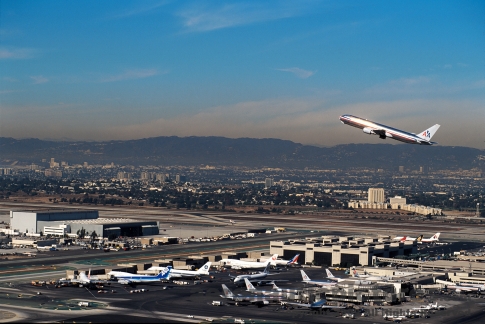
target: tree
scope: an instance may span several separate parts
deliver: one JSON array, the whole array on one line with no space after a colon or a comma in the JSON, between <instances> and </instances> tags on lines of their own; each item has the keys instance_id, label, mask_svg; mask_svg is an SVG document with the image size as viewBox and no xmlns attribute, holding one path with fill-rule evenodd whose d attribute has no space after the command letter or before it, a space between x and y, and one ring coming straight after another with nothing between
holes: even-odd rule
<instances>
[{"instance_id":1,"label":"tree","mask_svg":"<svg viewBox=\"0 0 485 324\"><path fill-rule=\"evenodd\" d=\"M81 239L84 238L87 233L86 232L84 228L83 227L79 230L78 230L76 234L79 236L77 237Z\"/></svg>"},{"instance_id":2,"label":"tree","mask_svg":"<svg viewBox=\"0 0 485 324\"><path fill-rule=\"evenodd\" d=\"M91 243L92 245L98 236L96 232L94 231L93 231L90 236L91 238Z\"/></svg>"}]
</instances>

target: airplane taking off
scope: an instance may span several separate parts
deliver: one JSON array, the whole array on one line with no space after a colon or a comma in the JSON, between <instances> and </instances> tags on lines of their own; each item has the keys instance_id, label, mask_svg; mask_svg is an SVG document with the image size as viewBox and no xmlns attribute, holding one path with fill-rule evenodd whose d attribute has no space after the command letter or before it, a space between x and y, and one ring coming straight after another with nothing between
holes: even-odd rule
<instances>
[{"instance_id":1,"label":"airplane taking off","mask_svg":"<svg viewBox=\"0 0 485 324\"><path fill-rule=\"evenodd\" d=\"M173 267L169 266L164 270L157 275L156 276L152 275L141 275L133 274L125 272L113 271L109 272L108 275L112 276L118 279L118 283L123 284L131 284L129 285L140 283L150 283L159 282L162 280L168 280L170 277L170 273Z\"/></svg>"},{"instance_id":2,"label":"airplane taking off","mask_svg":"<svg viewBox=\"0 0 485 324\"><path fill-rule=\"evenodd\" d=\"M264 262L244 261L239 260L235 259L224 259L220 260L220 264L221 264L225 267L231 267L231 269L252 269L265 268L272 258L277 259L278 255L279 254L274 254L272 257Z\"/></svg>"},{"instance_id":3,"label":"airplane taking off","mask_svg":"<svg viewBox=\"0 0 485 324\"><path fill-rule=\"evenodd\" d=\"M284 266L296 265L300 254L297 254L290 260L277 259L277 255L273 255L271 258L263 260L260 260L260 262L265 262L270 261L270 264L273 266L283 265Z\"/></svg>"},{"instance_id":4,"label":"airplane taking off","mask_svg":"<svg viewBox=\"0 0 485 324\"><path fill-rule=\"evenodd\" d=\"M418 238L418 243L431 243L438 242L439 240L440 233L439 232L437 233L430 238L429 239L425 239L421 237L420 241Z\"/></svg>"},{"instance_id":5,"label":"airplane taking off","mask_svg":"<svg viewBox=\"0 0 485 324\"><path fill-rule=\"evenodd\" d=\"M355 116L346 114L339 117L340 121L345 124L362 129L364 133L369 134L378 135L380 139L385 139L388 137L402 142L412 144L429 145L438 144L435 142L431 142L431 139L441 125L437 124L418 134L411 133L388 126Z\"/></svg>"},{"instance_id":6,"label":"airplane taking off","mask_svg":"<svg viewBox=\"0 0 485 324\"><path fill-rule=\"evenodd\" d=\"M170 279L174 278L189 277L198 277L202 275L209 275L209 270L212 262L208 262L205 264L199 269L195 271L190 270L186 270L172 269L170 273ZM150 268L146 270L166 271L167 267L150 267Z\"/></svg>"}]
</instances>

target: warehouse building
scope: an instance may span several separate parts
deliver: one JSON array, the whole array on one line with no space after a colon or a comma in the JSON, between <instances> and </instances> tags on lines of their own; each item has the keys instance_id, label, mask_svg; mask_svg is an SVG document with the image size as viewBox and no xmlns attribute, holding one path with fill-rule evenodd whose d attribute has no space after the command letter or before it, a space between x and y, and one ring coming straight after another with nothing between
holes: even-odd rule
<instances>
[{"instance_id":1,"label":"warehouse building","mask_svg":"<svg viewBox=\"0 0 485 324\"><path fill-rule=\"evenodd\" d=\"M109 218L99 218L99 214L97 210L47 210L45 211L10 211L10 218L11 228L17 230L21 233L39 233L55 235L72 234L76 234L83 230L88 233L96 232L97 236L105 238L123 236L133 237L159 234L159 227L157 222L153 221L135 221L130 219L120 218L115 219Z\"/></svg>"},{"instance_id":2,"label":"warehouse building","mask_svg":"<svg viewBox=\"0 0 485 324\"><path fill-rule=\"evenodd\" d=\"M320 237L308 238L302 240L282 241L270 241L270 253L279 255L286 259L291 259L295 254L300 253L301 264L311 264L321 266L338 266L349 267L361 265L363 266L372 265L372 261L373 257L380 257L393 258L397 256L405 256L417 253L417 243L408 241L404 242L393 242L376 237L368 237L362 238L350 236L324 236Z\"/></svg>"}]
</instances>

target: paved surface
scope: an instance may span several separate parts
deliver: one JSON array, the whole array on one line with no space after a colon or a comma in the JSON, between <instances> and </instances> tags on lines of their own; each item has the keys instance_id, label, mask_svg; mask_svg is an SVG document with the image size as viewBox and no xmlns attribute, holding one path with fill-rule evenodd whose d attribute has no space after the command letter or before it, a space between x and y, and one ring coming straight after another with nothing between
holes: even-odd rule
<instances>
[{"instance_id":1,"label":"paved surface","mask_svg":"<svg viewBox=\"0 0 485 324\"><path fill-rule=\"evenodd\" d=\"M284 310L277 303L259 308L255 306L236 306L227 304L220 296L222 293L221 284L225 283L235 293L245 293L244 289L235 287L228 279L227 273L217 273L213 282L196 285L181 286L161 283L150 285L140 285L135 288L147 288L149 292L139 293L130 293L131 287L125 287L116 283L108 289L117 291L103 294L85 288L67 287L55 289L50 286L34 287L26 283L17 283L9 288L0 287L0 307L3 311L4 318L0 317L0 322L33 322L52 321L107 323L126 323L131 322L164 323L175 322L198 323L208 318L223 320L234 323L234 318L244 318L247 324L250 318L256 322L273 323L346 323L352 320L340 317L340 312L325 312L319 313L297 308ZM384 323L382 311L395 314L401 313L406 309L423 305L431 301L448 306L447 310L437 311L428 319L411 319L407 323L479 323L484 320L484 307L480 305L485 300L463 296L457 297L437 295L435 299L431 298L425 301L416 301L397 306L384 307L380 309L366 307L366 312L371 316L363 318L359 317L358 322L373 323ZM279 286L295 289L303 287L298 269L290 269L274 276L278 279L289 279L288 283ZM324 279L323 269L305 269L311 278ZM92 307L78 307L78 301L88 301L92 303ZM212 300L220 300L226 303L224 306L211 306ZM341 314L352 313L352 310L343 310Z\"/></svg>"}]
</instances>

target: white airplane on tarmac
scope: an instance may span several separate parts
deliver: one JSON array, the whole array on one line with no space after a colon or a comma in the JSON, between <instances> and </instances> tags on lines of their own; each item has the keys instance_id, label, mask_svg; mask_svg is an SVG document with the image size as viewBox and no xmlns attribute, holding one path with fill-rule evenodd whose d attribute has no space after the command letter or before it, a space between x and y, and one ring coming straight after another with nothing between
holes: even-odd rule
<instances>
[{"instance_id":1,"label":"white airplane on tarmac","mask_svg":"<svg viewBox=\"0 0 485 324\"><path fill-rule=\"evenodd\" d=\"M262 285L268 283L273 283L276 281L288 281L286 280L272 280L264 279L269 275L270 275L269 271L270 263L268 262L263 272L260 272L256 274L249 274L234 276L229 275L233 280L234 284L239 285L244 285L245 281L243 280L245 279L249 280L251 282L255 282L259 285Z\"/></svg>"},{"instance_id":2,"label":"white airplane on tarmac","mask_svg":"<svg viewBox=\"0 0 485 324\"><path fill-rule=\"evenodd\" d=\"M278 255L279 254L274 254L272 257L264 262L247 261L243 261L235 259L223 259L218 262L225 267L229 267L232 269L254 269L265 268L272 258L277 259Z\"/></svg>"},{"instance_id":3,"label":"white airplane on tarmac","mask_svg":"<svg viewBox=\"0 0 485 324\"><path fill-rule=\"evenodd\" d=\"M277 266L279 265L288 266L296 264L298 264L297 262L300 254L297 254L290 260L277 259L277 255L273 255L271 258L263 260L260 260L260 262L266 262L269 260L272 266Z\"/></svg>"},{"instance_id":4,"label":"white airplane on tarmac","mask_svg":"<svg viewBox=\"0 0 485 324\"><path fill-rule=\"evenodd\" d=\"M351 278L353 277L347 278L335 277L328 268L327 270L326 268L327 277L330 281L331 280L338 282L341 282L346 281L351 282L356 285L371 285L373 282L370 280L357 280L357 278ZM366 279L368 278L363 278Z\"/></svg>"},{"instance_id":5,"label":"white airplane on tarmac","mask_svg":"<svg viewBox=\"0 0 485 324\"><path fill-rule=\"evenodd\" d=\"M236 305L243 303L247 303L256 304L258 307L262 307L263 305L267 305L272 301L280 301L285 298L281 296L267 296L245 295L240 294L236 295L224 284L222 284L224 295L220 295L221 297L235 302Z\"/></svg>"},{"instance_id":6,"label":"white airplane on tarmac","mask_svg":"<svg viewBox=\"0 0 485 324\"><path fill-rule=\"evenodd\" d=\"M437 124L429 128L418 134L408 132L391 127L355 116L346 114L339 117L340 121L344 124L362 129L365 134L377 135L382 139L391 138L402 142L411 144L428 145L438 144L435 142L431 142L431 139L441 125Z\"/></svg>"},{"instance_id":7,"label":"white airplane on tarmac","mask_svg":"<svg viewBox=\"0 0 485 324\"><path fill-rule=\"evenodd\" d=\"M300 270L301 272L302 277L302 281L307 284L324 287L329 287L334 286L338 283L325 280L311 280L306 273L302 270Z\"/></svg>"},{"instance_id":8,"label":"white airplane on tarmac","mask_svg":"<svg viewBox=\"0 0 485 324\"><path fill-rule=\"evenodd\" d=\"M112 271L108 273L111 276L116 278L120 284L129 284L131 285L141 283L154 283L159 282L162 280L168 280L170 277L170 273L173 267L169 266L166 270L162 271L157 275L145 275L128 273L126 272Z\"/></svg>"},{"instance_id":9,"label":"white airplane on tarmac","mask_svg":"<svg viewBox=\"0 0 485 324\"><path fill-rule=\"evenodd\" d=\"M210 265L211 267L211 262L207 262L207 263L197 270L193 271L194 270L186 270L172 269L170 273L170 279L176 278L189 277L189 278L198 277L202 275L209 275ZM151 267L146 270L157 271L164 271L168 268L166 267Z\"/></svg>"},{"instance_id":10,"label":"white airplane on tarmac","mask_svg":"<svg viewBox=\"0 0 485 324\"><path fill-rule=\"evenodd\" d=\"M387 281L391 279L390 277L386 276L374 276L366 274L361 275L357 273L356 269L353 269L353 277L355 278L359 278L364 279L370 281Z\"/></svg>"},{"instance_id":11,"label":"white airplane on tarmac","mask_svg":"<svg viewBox=\"0 0 485 324\"><path fill-rule=\"evenodd\" d=\"M439 232L435 234L430 238L429 239L421 238L419 241L418 239L418 243L434 243L439 241L440 232L439 234Z\"/></svg>"},{"instance_id":12,"label":"white airplane on tarmac","mask_svg":"<svg viewBox=\"0 0 485 324\"><path fill-rule=\"evenodd\" d=\"M416 238L409 236L397 236L392 239L392 240L397 241L403 242L406 241L413 241L417 240L419 241L421 240L423 236L422 235Z\"/></svg>"}]
</instances>

